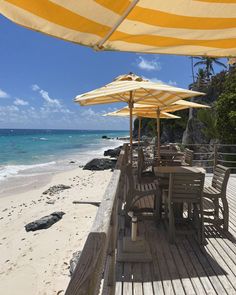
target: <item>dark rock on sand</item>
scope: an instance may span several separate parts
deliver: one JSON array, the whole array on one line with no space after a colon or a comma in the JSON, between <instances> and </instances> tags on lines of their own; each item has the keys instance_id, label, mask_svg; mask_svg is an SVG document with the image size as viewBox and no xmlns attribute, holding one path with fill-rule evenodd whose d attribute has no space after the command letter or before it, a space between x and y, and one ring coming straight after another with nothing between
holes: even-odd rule
<instances>
[{"instance_id":1,"label":"dark rock on sand","mask_svg":"<svg viewBox=\"0 0 236 295\"><path fill-rule=\"evenodd\" d=\"M105 151L104 152L104 156L117 157L119 156L120 152L122 147L120 146L118 147L113 149L109 149Z\"/></svg>"},{"instance_id":2,"label":"dark rock on sand","mask_svg":"<svg viewBox=\"0 0 236 295\"><path fill-rule=\"evenodd\" d=\"M25 229L27 232L32 231L34 231L42 229L46 229L50 227L55 223L60 220L65 213L60 211L58 212L54 212L51 214L47 216L45 216L39 219L25 225Z\"/></svg>"},{"instance_id":3,"label":"dark rock on sand","mask_svg":"<svg viewBox=\"0 0 236 295\"><path fill-rule=\"evenodd\" d=\"M45 202L48 204L53 204L57 201L53 199L49 199L49 200Z\"/></svg>"},{"instance_id":4,"label":"dark rock on sand","mask_svg":"<svg viewBox=\"0 0 236 295\"><path fill-rule=\"evenodd\" d=\"M105 158L96 158L90 161L84 166L83 170L103 170L112 169L114 168L116 164L116 160L113 160Z\"/></svg>"},{"instance_id":5,"label":"dark rock on sand","mask_svg":"<svg viewBox=\"0 0 236 295\"><path fill-rule=\"evenodd\" d=\"M81 253L81 251L76 251L77 252L73 253L73 256L70 261L70 275L72 275L78 263Z\"/></svg>"},{"instance_id":6,"label":"dark rock on sand","mask_svg":"<svg viewBox=\"0 0 236 295\"><path fill-rule=\"evenodd\" d=\"M70 189L72 187L67 185L61 184L57 185L51 187L47 190L43 192L44 196L46 194L52 195L51 196L61 191L66 189Z\"/></svg>"}]
</instances>

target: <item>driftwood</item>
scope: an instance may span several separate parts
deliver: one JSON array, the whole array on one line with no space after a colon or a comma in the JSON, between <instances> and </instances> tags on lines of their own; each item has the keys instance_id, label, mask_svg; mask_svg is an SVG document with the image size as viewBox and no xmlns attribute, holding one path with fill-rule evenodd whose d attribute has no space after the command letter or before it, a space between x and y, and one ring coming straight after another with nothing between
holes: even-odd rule
<instances>
[{"instance_id":1,"label":"driftwood","mask_svg":"<svg viewBox=\"0 0 236 295\"><path fill-rule=\"evenodd\" d=\"M99 207L101 203L100 201L74 201L71 203L76 204L86 204L93 205Z\"/></svg>"}]
</instances>

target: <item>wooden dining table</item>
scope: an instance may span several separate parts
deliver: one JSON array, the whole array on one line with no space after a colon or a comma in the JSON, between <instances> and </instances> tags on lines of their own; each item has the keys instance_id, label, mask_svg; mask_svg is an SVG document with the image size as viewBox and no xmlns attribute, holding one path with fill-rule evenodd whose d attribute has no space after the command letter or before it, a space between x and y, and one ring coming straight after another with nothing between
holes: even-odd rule
<instances>
[{"instance_id":1,"label":"wooden dining table","mask_svg":"<svg viewBox=\"0 0 236 295\"><path fill-rule=\"evenodd\" d=\"M153 169L156 177L164 177L168 179L168 175L172 173L204 173L206 172L204 168L200 167L192 166L157 166ZM175 204L175 213L178 220L180 220L182 219L183 209L183 204ZM162 198L162 194L158 197L161 199L160 202L162 202ZM159 222L160 217L161 216L157 217Z\"/></svg>"},{"instance_id":2,"label":"wooden dining table","mask_svg":"<svg viewBox=\"0 0 236 295\"><path fill-rule=\"evenodd\" d=\"M154 173L156 177L160 176L160 174L180 173L205 173L205 169L201 167L191 166L157 166L155 167L154 168Z\"/></svg>"}]
</instances>

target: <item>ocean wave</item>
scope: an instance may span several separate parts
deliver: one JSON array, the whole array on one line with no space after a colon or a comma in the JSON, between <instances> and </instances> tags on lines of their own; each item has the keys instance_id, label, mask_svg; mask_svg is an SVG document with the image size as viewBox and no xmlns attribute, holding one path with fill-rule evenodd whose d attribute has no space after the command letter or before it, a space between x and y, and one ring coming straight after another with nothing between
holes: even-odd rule
<instances>
[{"instance_id":1,"label":"ocean wave","mask_svg":"<svg viewBox=\"0 0 236 295\"><path fill-rule=\"evenodd\" d=\"M12 165L0 166L0 181L5 179L11 176L16 176L20 172L35 169L36 172L37 168L41 168L56 164L57 163L53 161L51 162L38 164L24 165Z\"/></svg>"}]
</instances>

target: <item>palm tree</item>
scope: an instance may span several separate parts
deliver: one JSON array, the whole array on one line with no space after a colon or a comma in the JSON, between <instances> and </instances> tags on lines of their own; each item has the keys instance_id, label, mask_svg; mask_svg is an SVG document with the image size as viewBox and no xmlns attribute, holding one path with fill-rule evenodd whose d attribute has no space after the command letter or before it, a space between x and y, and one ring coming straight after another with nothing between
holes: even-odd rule
<instances>
[{"instance_id":1,"label":"palm tree","mask_svg":"<svg viewBox=\"0 0 236 295\"><path fill-rule=\"evenodd\" d=\"M207 78L209 79L212 74L214 74L214 70L213 65L215 64L221 66L225 68L227 68L225 64L221 62L220 62L218 58L204 57L196 57L194 58L200 60L194 64L194 67L201 65L203 65L205 66L205 70Z\"/></svg>"}]
</instances>

